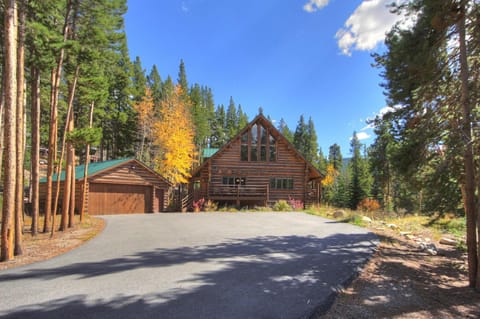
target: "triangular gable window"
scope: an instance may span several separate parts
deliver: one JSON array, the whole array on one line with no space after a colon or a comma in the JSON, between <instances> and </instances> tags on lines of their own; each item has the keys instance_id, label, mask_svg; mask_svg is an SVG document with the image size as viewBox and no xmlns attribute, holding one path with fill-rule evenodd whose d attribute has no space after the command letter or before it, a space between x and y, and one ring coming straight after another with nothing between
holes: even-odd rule
<instances>
[{"instance_id":1,"label":"triangular gable window","mask_svg":"<svg viewBox=\"0 0 480 319\"><path fill-rule=\"evenodd\" d=\"M276 147L276 140L270 133L267 128L260 124L253 124L247 131L242 134L241 139L241 147L240 156L242 161L276 161L277 154Z\"/></svg>"}]
</instances>

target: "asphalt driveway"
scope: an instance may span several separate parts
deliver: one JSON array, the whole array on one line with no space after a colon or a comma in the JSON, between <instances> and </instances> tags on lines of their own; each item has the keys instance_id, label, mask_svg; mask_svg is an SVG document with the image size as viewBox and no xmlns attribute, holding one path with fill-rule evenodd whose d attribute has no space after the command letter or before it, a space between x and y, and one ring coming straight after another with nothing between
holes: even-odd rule
<instances>
[{"instance_id":1,"label":"asphalt driveway","mask_svg":"<svg viewBox=\"0 0 480 319\"><path fill-rule=\"evenodd\" d=\"M107 226L102 234L79 248L50 260L14 269L0 271L0 318L34 318L38 319L99 318L115 319L128 318L308 318L332 296L332 292L353 275L357 268L364 264L376 245L376 237L364 229L300 213L208 213L204 214L163 214L106 216Z\"/></svg>"}]
</instances>

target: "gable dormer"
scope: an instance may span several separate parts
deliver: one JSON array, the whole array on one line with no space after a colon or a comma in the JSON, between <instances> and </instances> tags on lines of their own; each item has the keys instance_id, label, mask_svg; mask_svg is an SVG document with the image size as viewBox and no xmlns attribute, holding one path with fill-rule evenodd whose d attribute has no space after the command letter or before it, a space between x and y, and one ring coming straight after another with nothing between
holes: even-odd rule
<instances>
[{"instance_id":1,"label":"gable dormer","mask_svg":"<svg viewBox=\"0 0 480 319\"><path fill-rule=\"evenodd\" d=\"M247 128L247 130L242 133L240 137L241 144L240 151L240 161L261 162L275 162L277 159L277 140L272 134L271 129L267 127L259 121Z\"/></svg>"}]
</instances>

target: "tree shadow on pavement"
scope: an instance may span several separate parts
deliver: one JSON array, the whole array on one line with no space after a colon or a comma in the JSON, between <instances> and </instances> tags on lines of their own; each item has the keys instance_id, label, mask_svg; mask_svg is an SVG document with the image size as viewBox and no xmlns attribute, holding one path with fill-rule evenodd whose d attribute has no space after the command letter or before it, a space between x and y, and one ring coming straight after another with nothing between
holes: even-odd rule
<instances>
[{"instance_id":1,"label":"tree shadow on pavement","mask_svg":"<svg viewBox=\"0 0 480 319\"><path fill-rule=\"evenodd\" d=\"M372 233L362 234L338 234L323 238L312 236L269 236L244 239L233 239L220 244L170 249L161 248L132 255L103 261L79 263L57 268L24 270L0 275L0 286L13 285L22 280L33 281L40 283L59 278L72 281L95 278L101 286L102 276L139 269L157 271L189 264L202 265L206 263L213 265L207 272L202 268L193 272L193 279L176 279L174 287L159 287L158 292L139 295L124 293L111 297L100 298L66 291L66 296L40 304L34 304L0 312L0 318L44 319L93 318L272 318L310 318L314 313L324 311L341 285L347 284L369 258L376 246L376 238Z\"/></svg>"}]
</instances>

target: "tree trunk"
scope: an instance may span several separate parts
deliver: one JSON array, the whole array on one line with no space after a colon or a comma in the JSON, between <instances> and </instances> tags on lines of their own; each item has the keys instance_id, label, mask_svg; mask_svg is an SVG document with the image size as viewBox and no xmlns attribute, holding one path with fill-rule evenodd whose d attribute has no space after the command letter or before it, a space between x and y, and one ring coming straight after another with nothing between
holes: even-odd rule
<instances>
[{"instance_id":1,"label":"tree trunk","mask_svg":"<svg viewBox=\"0 0 480 319\"><path fill-rule=\"evenodd\" d=\"M15 137L16 129L16 117L17 81L16 73L17 63L17 49L16 29L17 19L17 8L15 0L5 0L4 5L4 66L5 80L4 84L5 88L5 104L4 109L5 115L4 122L5 154L3 205L2 210L2 220L0 257L2 261L7 261L13 258L14 249L13 245L14 233L14 221L16 174L16 141Z\"/></svg>"},{"instance_id":2,"label":"tree trunk","mask_svg":"<svg viewBox=\"0 0 480 319\"><path fill-rule=\"evenodd\" d=\"M32 220L31 231L33 236L37 235L38 229L39 207L39 186L40 174L39 170L40 152L40 105L41 101L40 96L40 72L38 68L32 67L31 71L32 75L31 92L32 96L31 107L32 105L31 114L31 132L32 136L31 147L31 206Z\"/></svg>"},{"instance_id":3,"label":"tree trunk","mask_svg":"<svg viewBox=\"0 0 480 319\"><path fill-rule=\"evenodd\" d=\"M0 83L1 87L0 96L0 172L2 172L3 158L3 134L4 128L5 126L3 122L3 118L5 106L5 72L3 72L2 75L2 83Z\"/></svg>"},{"instance_id":4,"label":"tree trunk","mask_svg":"<svg viewBox=\"0 0 480 319\"><path fill-rule=\"evenodd\" d=\"M44 231L48 233L50 225L50 218L52 211L52 190L54 166L55 165L57 149L58 115L58 100L61 76L62 72L65 50L62 46L59 52L59 56L56 67L52 72L51 85L52 83L50 106L50 118L49 141L48 157L47 176L47 191L45 209L45 218ZM67 7L64 25L63 28L63 42L65 43L68 38L70 17L72 10L72 0L67 1ZM56 215L56 207L54 207L53 215Z\"/></svg>"},{"instance_id":5,"label":"tree trunk","mask_svg":"<svg viewBox=\"0 0 480 319\"><path fill-rule=\"evenodd\" d=\"M52 195L53 191L52 187L53 183L53 179L54 167L56 159L57 147L57 133L58 129L57 126L58 119L57 121L58 112L57 108L54 104L54 99L53 97L55 93L54 87L55 79L55 70L52 70L51 75L51 82L52 86L50 100L50 112L49 135L48 149L47 166L46 198L45 203L44 212L45 210L44 222L44 226L43 231L46 233L51 230L52 206Z\"/></svg>"},{"instance_id":6,"label":"tree trunk","mask_svg":"<svg viewBox=\"0 0 480 319\"><path fill-rule=\"evenodd\" d=\"M18 29L17 52L17 124L16 128L17 148L16 179L15 219L15 242L14 255L22 255L23 251L23 223L24 201L24 117L24 102L25 80L24 64L25 50L25 4L23 0L17 2L19 3L18 12Z\"/></svg>"},{"instance_id":7,"label":"tree trunk","mask_svg":"<svg viewBox=\"0 0 480 319\"><path fill-rule=\"evenodd\" d=\"M465 139L464 159L463 157L465 174L464 179L465 203L466 224L467 228L466 232L467 240L468 264L469 286L479 289L480 282L478 279L478 266L476 228L476 211L474 161L472 144L471 121L471 109L469 94L469 71L467 57L465 20L466 20L466 2L462 1L461 5L462 15L459 20L458 24L459 38L460 60L461 95L460 100L462 111L462 134Z\"/></svg>"},{"instance_id":8,"label":"tree trunk","mask_svg":"<svg viewBox=\"0 0 480 319\"><path fill-rule=\"evenodd\" d=\"M73 104L80 67L76 66L75 72L73 80L70 86L68 104L64 135L63 136L60 163L63 162L64 154L66 148L67 156L67 160L65 172L65 177L63 185L64 190L63 195L62 214L60 230L66 230L69 223L68 221L70 205L73 168L73 160L71 154L72 148L74 150L71 143L66 143L67 134L73 130ZM57 180L57 188L55 200L55 208L57 206L60 190L60 177ZM60 169L57 169L57 176L60 176Z\"/></svg>"},{"instance_id":9,"label":"tree trunk","mask_svg":"<svg viewBox=\"0 0 480 319\"><path fill-rule=\"evenodd\" d=\"M3 73L2 76L2 80L0 96L0 178L1 176L3 162L4 136L4 89L5 77L5 73Z\"/></svg>"},{"instance_id":10,"label":"tree trunk","mask_svg":"<svg viewBox=\"0 0 480 319\"><path fill-rule=\"evenodd\" d=\"M87 143L86 148L86 154L84 168L84 177L82 191L82 196L80 214L80 222L82 222L84 217L86 196L88 184L88 167L90 160L90 145L91 144ZM92 128L93 124L93 113L94 109L95 101L92 101L90 106L89 119L89 128Z\"/></svg>"},{"instance_id":11,"label":"tree trunk","mask_svg":"<svg viewBox=\"0 0 480 319\"><path fill-rule=\"evenodd\" d=\"M70 149L70 155L69 153L70 160L72 164L71 171L72 169L71 186L70 200L69 215L69 221L68 226L69 228L74 227L75 222L74 218L75 212L75 183L76 185L75 176L75 149L73 145L72 145ZM72 117L73 119L73 114ZM73 120L72 123L73 125Z\"/></svg>"}]
</instances>

